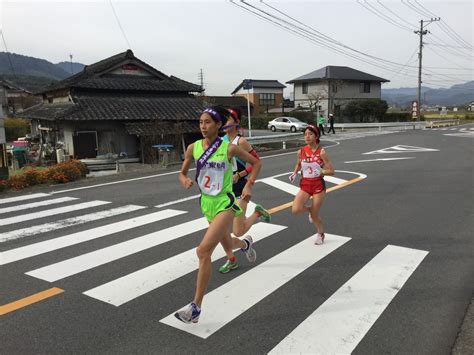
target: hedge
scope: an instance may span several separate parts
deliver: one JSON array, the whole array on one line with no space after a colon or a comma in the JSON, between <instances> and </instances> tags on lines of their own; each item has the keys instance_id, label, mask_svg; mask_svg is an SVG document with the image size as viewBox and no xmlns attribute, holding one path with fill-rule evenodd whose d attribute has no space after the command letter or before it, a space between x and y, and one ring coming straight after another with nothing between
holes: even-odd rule
<instances>
[{"instance_id":1,"label":"hedge","mask_svg":"<svg viewBox=\"0 0 474 355\"><path fill-rule=\"evenodd\" d=\"M29 186L31 186L48 183L65 183L78 180L86 176L87 172L87 166L82 162L75 160L70 160L72 161L63 162L48 168L40 170L33 167L26 168L24 171L12 176L7 180L0 180L0 192L10 189L15 190L21 190Z\"/></svg>"}]
</instances>

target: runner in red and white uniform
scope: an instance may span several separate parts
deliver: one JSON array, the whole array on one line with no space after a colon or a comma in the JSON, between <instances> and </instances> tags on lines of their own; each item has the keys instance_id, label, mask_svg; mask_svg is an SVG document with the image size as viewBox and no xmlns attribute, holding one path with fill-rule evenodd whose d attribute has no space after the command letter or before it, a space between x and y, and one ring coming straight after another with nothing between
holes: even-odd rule
<instances>
[{"instance_id":1,"label":"runner in red and white uniform","mask_svg":"<svg viewBox=\"0 0 474 355\"><path fill-rule=\"evenodd\" d=\"M325 198L326 190L325 182L323 178L324 175L334 175L334 168L325 151L319 144L320 133L318 128L312 125L308 125L304 132L304 138L307 145L300 149L297 156L297 162L293 172L289 179L293 183L300 170L302 176L300 184L300 189L295 198L292 207L292 213L296 214L308 212L310 221L316 226L317 231L315 244L319 245L324 242L324 229L322 221L319 215L320 208ZM304 204L312 197L312 203L310 207Z\"/></svg>"}]
</instances>

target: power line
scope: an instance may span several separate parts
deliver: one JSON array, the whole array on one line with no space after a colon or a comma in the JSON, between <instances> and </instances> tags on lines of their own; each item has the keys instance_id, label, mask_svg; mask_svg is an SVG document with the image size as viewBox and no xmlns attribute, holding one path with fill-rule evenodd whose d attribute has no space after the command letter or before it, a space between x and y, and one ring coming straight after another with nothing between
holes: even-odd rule
<instances>
[{"instance_id":1,"label":"power line","mask_svg":"<svg viewBox=\"0 0 474 355\"><path fill-rule=\"evenodd\" d=\"M390 9L379 0L377 0L377 3L384 8L393 15L410 26L410 27L414 27L414 25L407 21L402 17L400 16L396 13Z\"/></svg>"},{"instance_id":2,"label":"power line","mask_svg":"<svg viewBox=\"0 0 474 355\"><path fill-rule=\"evenodd\" d=\"M17 79L16 73L12 62L10 53L8 49L6 41L4 35L3 30L0 29L0 32L2 39L6 52L10 67L12 71L12 73L15 79Z\"/></svg>"},{"instance_id":3,"label":"power line","mask_svg":"<svg viewBox=\"0 0 474 355\"><path fill-rule=\"evenodd\" d=\"M346 45L328 36L327 36L311 27L279 10L274 7L267 4L262 0L261 1L263 4L271 8L281 14L300 24L314 32L311 32L304 29L280 18L276 16L262 10L257 7L247 3L243 0L241 2L263 13L287 24L301 31L303 31L324 41L330 42L334 44L374 60L383 62L387 65L393 65L397 70L400 66L404 66L404 64L391 61L362 52ZM325 37L324 39L320 36Z\"/></svg>"},{"instance_id":4,"label":"power line","mask_svg":"<svg viewBox=\"0 0 474 355\"><path fill-rule=\"evenodd\" d=\"M412 29L404 25L402 25L393 20L371 5L365 0L361 0L365 2L363 3L358 0L356 0L357 3L365 8L369 11L374 14L378 17L381 18L386 21L397 27L407 31L412 32Z\"/></svg>"},{"instance_id":5,"label":"power line","mask_svg":"<svg viewBox=\"0 0 474 355\"><path fill-rule=\"evenodd\" d=\"M394 72L394 70L381 65L359 57L353 54L344 51L321 41L321 39L315 39L318 37L303 29L302 31L300 27L290 24L290 26L300 29L301 30L295 30L279 23L264 16L243 6L237 4L230 0L232 4L246 11L251 13L256 16L265 20L266 21L298 36L313 43L315 43L323 47L332 49L334 51L344 55L378 67L389 71ZM256 8L242 0L241 2L251 7ZM270 15L272 18L278 18L274 16ZM282 21L289 24L288 22L280 19ZM259 11L264 12L260 8ZM302 34L301 32L306 32Z\"/></svg>"},{"instance_id":6,"label":"power line","mask_svg":"<svg viewBox=\"0 0 474 355\"><path fill-rule=\"evenodd\" d=\"M132 48L129 42L124 30L118 17L112 2L112 0L109 0L110 5L112 9L113 13L119 27L126 42L128 46L128 49L130 49Z\"/></svg>"},{"instance_id":7,"label":"power line","mask_svg":"<svg viewBox=\"0 0 474 355\"><path fill-rule=\"evenodd\" d=\"M443 22L443 26L444 26L449 30L462 42L467 46L472 48L472 45L467 42L455 31L445 22ZM413 1L421 8L433 16L437 17L436 16L434 13L429 10L416 0ZM441 26L441 23L440 24Z\"/></svg>"},{"instance_id":8,"label":"power line","mask_svg":"<svg viewBox=\"0 0 474 355\"><path fill-rule=\"evenodd\" d=\"M438 27L447 35L453 40L457 43L461 45L463 48L471 50L473 46L467 42L452 29L447 23L443 21L438 23ZM403 0L400 1L412 10L423 16L427 16L429 17L433 16L437 17L437 15L432 12L415 0L414 1L419 7L414 4L410 3L410 1L406 0L406 4Z\"/></svg>"},{"instance_id":9,"label":"power line","mask_svg":"<svg viewBox=\"0 0 474 355\"><path fill-rule=\"evenodd\" d=\"M404 67L401 68L399 72L398 72L389 79L391 81L401 72L402 72L411 61L413 57L414 57L417 52L418 48L418 46L417 46L410 57L409 58L406 63Z\"/></svg>"}]
</instances>

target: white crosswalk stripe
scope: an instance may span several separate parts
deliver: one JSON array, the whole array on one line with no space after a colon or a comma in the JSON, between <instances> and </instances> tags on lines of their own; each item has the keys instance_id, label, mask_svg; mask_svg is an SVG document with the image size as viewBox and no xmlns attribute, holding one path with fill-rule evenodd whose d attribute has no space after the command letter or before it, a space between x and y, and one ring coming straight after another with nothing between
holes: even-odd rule
<instances>
[{"instance_id":1,"label":"white crosswalk stripe","mask_svg":"<svg viewBox=\"0 0 474 355\"><path fill-rule=\"evenodd\" d=\"M161 211L133 218L99 227L36 243L6 251L0 253L0 265L6 264L63 248L120 232L155 222L185 213L184 211L170 210ZM115 210L122 212L132 212L146 207L134 205L121 207Z\"/></svg>"},{"instance_id":2,"label":"white crosswalk stripe","mask_svg":"<svg viewBox=\"0 0 474 355\"><path fill-rule=\"evenodd\" d=\"M34 270L27 272L26 274L37 278L51 282L65 278L85 271L119 259L159 245L164 243L204 229L208 227L208 223L206 218L200 218L155 232L104 248L50 265Z\"/></svg>"},{"instance_id":3,"label":"white crosswalk stripe","mask_svg":"<svg viewBox=\"0 0 474 355\"><path fill-rule=\"evenodd\" d=\"M84 294L115 306L119 306L189 273L197 270L199 262L194 248L175 256L120 278L87 291ZM273 224L258 223L249 230L249 234L255 236L254 241L255 243L264 239L286 228L286 227ZM226 256L223 248L216 248L212 256L213 261Z\"/></svg>"},{"instance_id":4,"label":"white crosswalk stripe","mask_svg":"<svg viewBox=\"0 0 474 355\"><path fill-rule=\"evenodd\" d=\"M272 350L270 354L304 353L325 354L348 354L352 352L399 291L428 253L425 251L399 247L390 245L385 248L319 307Z\"/></svg>"},{"instance_id":5,"label":"white crosswalk stripe","mask_svg":"<svg viewBox=\"0 0 474 355\"><path fill-rule=\"evenodd\" d=\"M32 194L14 197L8 198L0 199L0 205L6 204L9 203L23 201L31 199L34 199L42 197L47 197L51 195L44 193L35 193L37 194Z\"/></svg>"},{"instance_id":6,"label":"white crosswalk stripe","mask_svg":"<svg viewBox=\"0 0 474 355\"><path fill-rule=\"evenodd\" d=\"M48 217L59 214L77 211L78 210L90 208L110 204L110 202L104 201L91 201L68 206L46 210L23 215L0 219L0 226L3 226L23 222L30 220L41 218Z\"/></svg>"},{"instance_id":7,"label":"white crosswalk stripe","mask_svg":"<svg viewBox=\"0 0 474 355\"><path fill-rule=\"evenodd\" d=\"M144 206L127 205L111 209L69 218L57 221L14 230L7 232L3 232L0 236L0 242L4 242L22 238L34 237L48 232L78 225L110 217L145 208Z\"/></svg>"},{"instance_id":8,"label":"white crosswalk stripe","mask_svg":"<svg viewBox=\"0 0 474 355\"><path fill-rule=\"evenodd\" d=\"M206 339L261 300L282 286L314 264L350 240L350 238L327 234L327 242L316 249L314 242L315 236L310 237L250 270L244 274L228 282L222 286L205 295L202 307L202 312L198 324L192 327L177 320L173 313L159 321L163 323L200 337Z\"/></svg>"},{"instance_id":9,"label":"white crosswalk stripe","mask_svg":"<svg viewBox=\"0 0 474 355\"><path fill-rule=\"evenodd\" d=\"M44 206L48 206L54 204L59 204L61 203L73 201L78 199L79 198L69 197L62 197L64 198L60 198L31 203L2 208L0 208L0 214L13 212L22 210L35 208Z\"/></svg>"}]
</instances>

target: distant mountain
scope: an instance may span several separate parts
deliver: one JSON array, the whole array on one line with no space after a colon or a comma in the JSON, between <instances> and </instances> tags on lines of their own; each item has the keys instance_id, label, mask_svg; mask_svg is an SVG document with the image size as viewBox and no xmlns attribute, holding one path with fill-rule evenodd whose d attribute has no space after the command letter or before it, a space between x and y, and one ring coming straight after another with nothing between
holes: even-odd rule
<instances>
[{"instance_id":1,"label":"distant mountain","mask_svg":"<svg viewBox=\"0 0 474 355\"><path fill-rule=\"evenodd\" d=\"M12 53L10 53L10 58L12 65L10 65L8 54L4 52L0 52L0 74L11 74L35 76L44 77L48 77L53 79L60 80L70 76L70 72L66 71L60 67L46 60ZM14 73L12 67L13 65Z\"/></svg>"},{"instance_id":2,"label":"distant mountain","mask_svg":"<svg viewBox=\"0 0 474 355\"><path fill-rule=\"evenodd\" d=\"M433 89L425 87L421 87L422 97L422 103L431 106L459 106L467 104L474 101L474 81L470 81L463 84L454 85L450 88L446 89ZM417 88L400 88L398 89L382 89L381 98L386 101L391 106L405 107L410 106L412 101L416 99L417 92Z\"/></svg>"},{"instance_id":3,"label":"distant mountain","mask_svg":"<svg viewBox=\"0 0 474 355\"><path fill-rule=\"evenodd\" d=\"M63 61L63 62L56 63L55 65L59 67L65 71L70 75L72 75L82 71L85 66L84 64L75 62L70 63L72 62ZM72 73L71 71L72 69Z\"/></svg>"},{"instance_id":4,"label":"distant mountain","mask_svg":"<svg viewBox=\"0 0 474 355\"><path fill-rule=\"evenodd\" d=\"M13 53L0 52L0 78L4 78L16 84L16 85L31 91L35 91L54 82L65 78L71 76L71 62L62 62L55 64L43 59L21 55ZM72 62L74 75L84 68L84 64ZM14 70L12 70L12 65Z\"/></svg>"}]
</instances>

